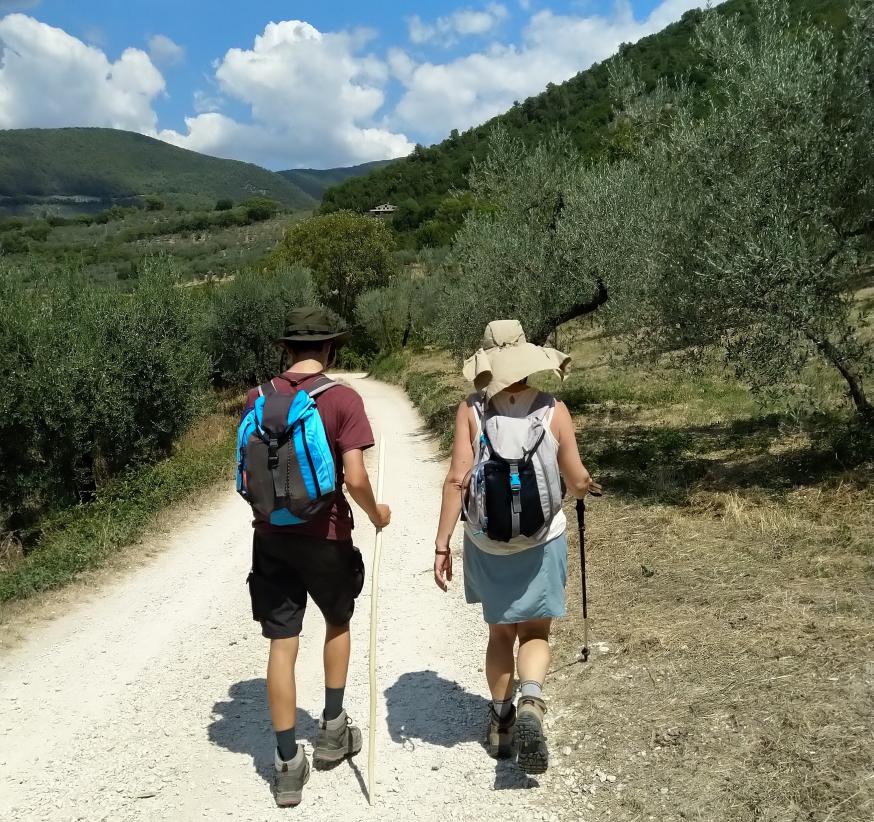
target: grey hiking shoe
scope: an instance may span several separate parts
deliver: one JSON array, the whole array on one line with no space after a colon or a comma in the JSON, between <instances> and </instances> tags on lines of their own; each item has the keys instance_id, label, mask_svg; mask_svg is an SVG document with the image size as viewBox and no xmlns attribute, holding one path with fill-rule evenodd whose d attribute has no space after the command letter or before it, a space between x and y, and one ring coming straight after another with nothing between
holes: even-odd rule
<instances>
[{"instance_id":1,"label":"grey hiking shoe","mask_svg":"<svg viewBox=\"0 0 874 822\"><path fill-rule=\"evenodd\" d=\"M523 771L530 774L542 774L548 769L548 752L546 744L546 738L543 732L543 718L547 710L545 702L538 697L524 696L519 699L513 735L513 741L517 751L517 763Z\"/></svg>"},{"instance_id":2,"label":"grey hiking shoe","mask_svg":"<svg viewBox=\"0 0 874 822\"><path fill-rule=\"evenodd\" d=\"M337 763L358 753L362 746L362 736L360 730L353 724L344 709L339 716L331 720L320 719L318 735L314 747L313 759L315 767L322 767Z\"/></svg>"},{"instance_id":3,"label":"grey hiking shoe","mask_svg":"<svg viewBox=\"0 0 874 822\"><path fill-rule=\"evenodd\" d=\"M516 707L512 706L509 714L502 720L495 711L494 707L490 705L489 710L489 724L486 741L486 748L489 755L494 758L503 759L512 757L513 731L516 720Z\"/></svg>"},{"instance_id":4,"label":"grey hiking shoe","mask_svg":"<svg viewBox=\"0 0 874 822\"><path fill-rule=\"evenodd\" d=\"M277 749L274 756L274 796L277 805L281 807L292 807L300 804L304 785L308 782L310 775L310 766L304 750L303 745L298 745L298 751L293 759L286 762L281 759Z\"/></svg>"}]
</instances>

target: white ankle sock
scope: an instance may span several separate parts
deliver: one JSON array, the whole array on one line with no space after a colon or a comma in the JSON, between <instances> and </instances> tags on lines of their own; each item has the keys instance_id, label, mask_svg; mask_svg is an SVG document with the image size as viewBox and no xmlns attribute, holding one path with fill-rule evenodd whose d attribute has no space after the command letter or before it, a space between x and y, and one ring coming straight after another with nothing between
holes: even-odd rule
<instances>
[{"instance_id":1,"label":"white ankle sock","mask_svg":"<svg viewBox=\"0 0 874 822\"><path fill-rule=\"evenodd\" d=\"M520 692L523 697L527 696L541 698L542 692L542 684L533 680L526 680L521 682L521 687Z\"/></svg>"},{"instance_id":2,"label":"white ankle sock","mask_svg":"<svg viewBox=\"0 0 874 822\"><path fill-rule=\"evenodd\" d=\"M492 708L499 719L505 719L509 714L513 705L513 699L512 696L506 700L492 700Z\"/></svg>"}]
</instances>

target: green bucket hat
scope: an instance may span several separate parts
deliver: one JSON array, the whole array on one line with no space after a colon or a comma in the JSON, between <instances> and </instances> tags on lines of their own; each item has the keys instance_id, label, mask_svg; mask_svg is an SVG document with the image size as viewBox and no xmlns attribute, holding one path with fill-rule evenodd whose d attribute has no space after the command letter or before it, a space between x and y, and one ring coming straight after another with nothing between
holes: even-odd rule
<instances>
[{"instance_id":1,"label":"green bucket hat","mask_svg":"<svg viewBox=\"0 0 874 822\"><path fill-rule=\"evenodd\" d=\"M289 314L289 319L284 334L276 340L277 344L334 341L338 348L348 341L348 332L346 324L338 315L327 309L310 306L292 309Z\"/></svg>"}]
</instances>

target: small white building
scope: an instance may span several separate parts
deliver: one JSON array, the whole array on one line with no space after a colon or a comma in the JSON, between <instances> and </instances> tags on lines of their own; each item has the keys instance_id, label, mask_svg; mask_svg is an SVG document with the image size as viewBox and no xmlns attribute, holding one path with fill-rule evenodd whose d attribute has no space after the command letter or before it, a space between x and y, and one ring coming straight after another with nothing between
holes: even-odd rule
<instances>
[{"instance_id":1,"label":"small white building","mask_svg":"<svg viewBox=\"0 0 874 822\"><path fill-rule=\"evenodd\" d=\"M372 216L380 218L391 218L397 210L397 206L390 203L385 203L370 209L368 213Z\"/></svg>"}]
</instances>

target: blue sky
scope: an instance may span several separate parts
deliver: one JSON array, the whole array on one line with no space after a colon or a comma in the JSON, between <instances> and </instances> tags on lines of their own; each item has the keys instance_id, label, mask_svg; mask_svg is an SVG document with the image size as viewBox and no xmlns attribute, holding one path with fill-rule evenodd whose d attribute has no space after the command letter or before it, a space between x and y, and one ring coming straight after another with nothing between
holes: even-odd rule
<instances>
[{"instance_id":1,"label":"blue sky","mask_svg":"<svg viewBox=\"0 0 874 822\"><path fill-rule=\"evenodd\" d=\"M415 142L437 142L453 128L468 129L543 88L547 82L560 82L614 52L619 43L656 31L700 3L696 0L624 0L618 3L582 0L489 0L471 3L435 1L381 3L266 0L220 3L202 0L0 0L0 128L94 125L136 130L205 153L251 161L273 168L350 164L406 154Z\"/></svg>"}]
</instances>

